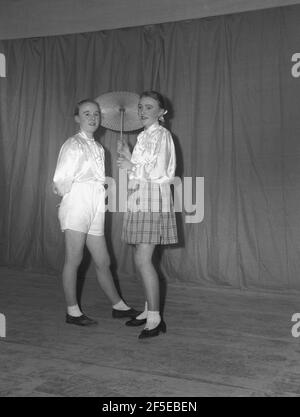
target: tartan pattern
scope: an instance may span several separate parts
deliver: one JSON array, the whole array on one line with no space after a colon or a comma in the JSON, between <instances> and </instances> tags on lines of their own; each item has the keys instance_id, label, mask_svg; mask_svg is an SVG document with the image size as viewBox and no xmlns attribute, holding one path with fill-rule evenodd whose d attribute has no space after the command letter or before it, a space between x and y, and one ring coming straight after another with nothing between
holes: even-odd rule
<instances>
[{"instance_id":1,"label":"tartan pattern","mask_svg":"<svg viewBox=\"0 0 300 417\"><path fill-rule=\"evenodd\" d=\"M169 183L159 183L143 181L134 180L130 180L129 184L128 197L128 210L132 212L142 211L143 212L154 212L158 213L160 212L167 213L173 210L170 185Z\"/></svg>"},{"instance_id":2,"label":"tartan pattern","mask_svg":"<svg viewBox=\"0 0 300 417\"><path fill-rule=\"evenodd\" d=\"M160 184L143 182L141 187L138 186L142 183L135 183L134 189L129 190L128 213L127 211L124 216L122 234L122 240L131 244L145 243L152 244L161 244L165 245L178 243L176 221L169 184ZM167 185L168 188L162 186ZM169 190L166 192L161 190ZM133 200L135 200L135 205Z\"/></svg>"}]
</instances>

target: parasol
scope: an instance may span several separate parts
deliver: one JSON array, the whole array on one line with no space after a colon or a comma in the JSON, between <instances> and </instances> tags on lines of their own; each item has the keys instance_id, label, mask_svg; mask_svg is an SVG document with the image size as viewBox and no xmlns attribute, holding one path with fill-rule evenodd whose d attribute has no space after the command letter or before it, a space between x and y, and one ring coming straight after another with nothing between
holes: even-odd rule
<instances>
[{"instance_id":1,"label":"parasol","mask_svg":"<svg viewBox=\"0 0 300 417\"><path fill-rule=\"evenodd\" d=\"M138 116L138 109L139 95L131 92L121 91L109 92L99 96L95 100L99 104L101 111L101 125L111 130L120 131L120 138L122 144L123 142L123 132L137 130L143 127Z\"/></svg>"}]
</instances>

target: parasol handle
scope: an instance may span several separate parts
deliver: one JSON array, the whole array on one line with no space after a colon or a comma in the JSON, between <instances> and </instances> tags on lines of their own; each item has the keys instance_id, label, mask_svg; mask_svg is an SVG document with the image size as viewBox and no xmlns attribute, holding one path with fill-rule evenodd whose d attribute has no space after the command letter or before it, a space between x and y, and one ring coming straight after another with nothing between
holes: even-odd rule
<instances>
[{"instance_id":1,"label":"parasol handle","mask_svg":"<svg viewBox=\"0 0 300 417\"><path fill-rule=\"evenodd\" d=\"M123 136L124 122L124 118L125 110L124 108L120 108L121 117L120 124L120 138L122 145L123 143Z\"/></svg>"},{"instance_id":2,"label":"parasol handle","mask_svg":"<svg viewBox=\"0 0 300 417\"><path fill-rule=\"evenodd\" d=\"M124 143L123 133L124 127L124 121L125 109L121 107L119 110L120 112L120 141L121 149L123 149Z\"/></svg>"}]
</instances>

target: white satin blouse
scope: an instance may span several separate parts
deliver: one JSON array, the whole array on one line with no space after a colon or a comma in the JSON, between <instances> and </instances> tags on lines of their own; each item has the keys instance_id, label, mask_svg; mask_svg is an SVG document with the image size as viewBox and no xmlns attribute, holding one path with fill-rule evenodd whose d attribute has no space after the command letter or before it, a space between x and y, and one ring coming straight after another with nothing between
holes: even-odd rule
<instances>
[{"instance_id":1,"label":"white satin blouse","mask_svg":"<svg viewBox=\"0 0 300 417\"><path fill-rule=\"evenodd\" d=\"M133 169L129 174L130 180L149 181L160 184L169 182L175 176L176 162L176 158L174 145L171 133L165 128L158 123L154 123L150 127L139 134L137 138L137 142L132 153L131 161L134 165Z\"/></svg>"},{"instance_id":2,"label":"white satin blouse","mask_svg":"<svg viewBox=\"0 0 300 417\"><path fill-rule=\"evenodd\" d=\"M61 148L58 158L55 172L53 180L54 186L62 197L63 196L70 191L73 183L76 182L80 183L89 182L98 182L103 185L105 181L105 159L103 147L93 139L89 138L84 132L81 131L66 141Z\"/></svg>"}]
</instances>

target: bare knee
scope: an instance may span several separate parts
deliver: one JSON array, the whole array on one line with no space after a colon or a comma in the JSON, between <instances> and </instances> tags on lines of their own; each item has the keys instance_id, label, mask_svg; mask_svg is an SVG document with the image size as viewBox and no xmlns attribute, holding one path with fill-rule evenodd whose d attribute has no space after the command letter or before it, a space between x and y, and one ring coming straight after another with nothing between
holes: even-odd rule
<instances>
[{"instance_id":1,"label":"bare knee","mask_svg":"<svg viewBox=\"0 0 300 417\"><path fill-rule=\"evenodd\" d=\"M84 240L85 238L84 234L70 230L66 230L65 235L65 264L73 268L79 267L83 257Z\"/></svg>"},{"instance_id":2,"label":"bare knee","mask_svg":"<svg viewBox=\"0 0 300 417\"><path fill-rule=\"evenodd\" d=\"M106 270L106 269L110 268L110 258L109 256L105 256L100 258L94 259L95 267L100 271Z\"/></svg>"},{"instance_id":3,"label":"bare knee","mask_svg":"<svg viewBox=\"0 0 300 417\"><path fill-rule=\"evenodd\" d=\"M73 268L78 268L82 261L82 254L68 254L67 252L65 259L65 265L71 266Z\"/></svg>"},{"instance_id":4,"label":"bare knee","mask_svg":"<svg viewBox=\"0 0 300 417\"><path fill-rule=\"evenodd\" d=\"M145 255L145 254L138 251L135 254L134 258L136 267L140 270L141 270L146 267L152 264L151 257Z\"/></svg>"}]
</instances>

